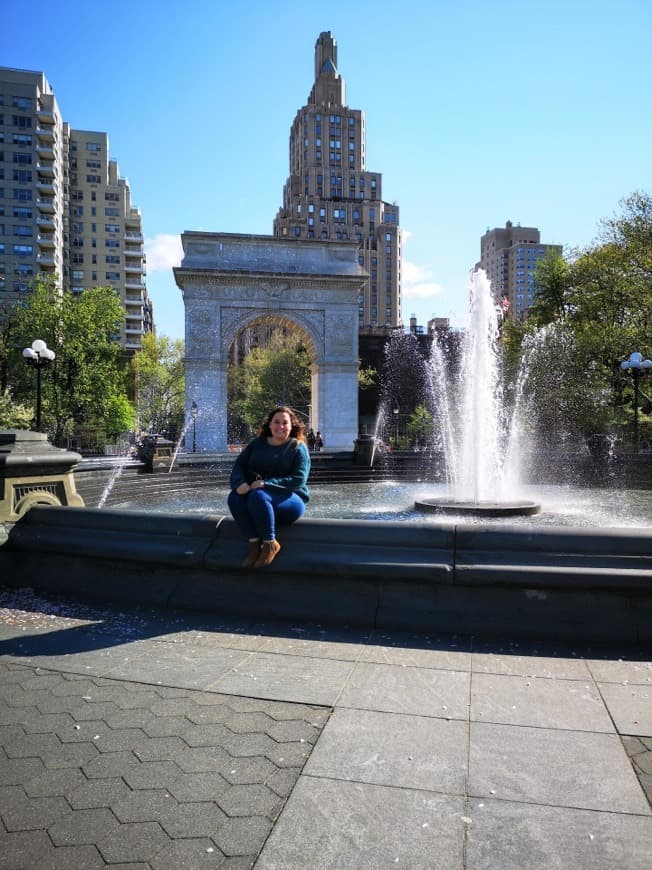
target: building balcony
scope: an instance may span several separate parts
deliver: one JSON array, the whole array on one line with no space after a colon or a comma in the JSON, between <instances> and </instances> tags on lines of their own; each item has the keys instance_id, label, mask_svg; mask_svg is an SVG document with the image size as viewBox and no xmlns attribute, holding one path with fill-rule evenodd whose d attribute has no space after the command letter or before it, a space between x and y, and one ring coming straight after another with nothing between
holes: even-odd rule
<instances>
[{"instance_id":1,"label":"building balcony","mask_svg":"<svg viewBox=\"0 0 652 870\"><path fill-rule=\"evenodd\" d=\"M53 234L39 234L37 240L40 248L49 248L51 249L55 247L55 240Z\"/></svg>"},{"instance_id":2,"label":"building balcony","mask_svg":"<svg viewBox=\"0 0 652 870\"><path fill-rule=\"evenodd\" d=\"M43 199L39 198L36 202L37 206L41 213L51 214L55 212L55 205L53 199Z\"/></svg>"},{"instance_id":3,"label":"building balcony","mask_svg":"<svg viewBox=\"0 0 652 870\"><path fill-rule=\"evenodd\" d=\"M48 270L54 269L55 265L54 257L52 253L39 253L37 256L37 261L41 269Z\"/></svg>"},{"instance_id":4,"label":"building balcony","mask_svg":"<svg viewBox=\"0 0 652 870\"><path fill-rule=\"evenodd\" d=\"M43 142L48 142L53 143L55 138L54 131L50 128L36 127L36 134L39 140Z\"/></svg>"},{"instance_id":5,"label":"building balcony","mask_svg":"<svg viewBox=\"0 0 652 870\"><path fill-rule=\"evenodd\" d=\"M142 233L138 232L125 232L123 239L125 242L130 243L128 242L134 243L138 242L142 243L144 240Z\"/></svg>"},{"instance_id":6,"label":"building balcony","mask_svg":"<svg viewBox=\"0 0 652 870\"><path fill-rule=\"evenodd\" d=\"M130 265L124 265L124 272L128 275L141 275L145 273L144 265L141 264L137 265Z\"/></svg>"},{"instance_id":7,"label":"building balcony","mask_svg":"<svg viewBox=\"0 0 652 870\"><path fill-rule=\"evenodd\" d=\"M55 116L52 110L44 108L38 108L36 114L38 119L40 123L50 125L55 125Z\"/></svg>"},{"instance_id":8,"label":"building balcony","mask_svg":"<svg viewBox=\"0 0 652 870\"><path fill-rule=\"evenodd\" d=\"M127 277L125 284L125 289L138 290L145 293L146 288L145 284L130 277Z\"/></svg>"},{"instance_id":9,"label":"building balcony","mask_svg":"<svg viewBox=\"0 0 652 870\"><path fill-rule=\"evenodd\" d=\"M131 213L126 215L125 220L125 226L128 227L128 226L135 227L140 231L141 225L141 213L137 210L132 210Z\"/></svg>"},{"instance_id":10,"label":"building balcony","mask_svg":"<svg viewBox=\"0 0 652 870\"><path fill-rule=\"evenodd\" d=\"M46 163L41 163L39 162L36 167L39 176L49 178L55 178L55 172L54 165Z\"/></svg>"},{"instance_id":11,"label":"building balcony","mask_svg":"<svg viewBox=\"0 0 652 870\"><path fill-rule=\"evenodd\" d=\"M141 296L137 296L128 294L125 297L126 304L131 305L136 305L142 307L144 301Z\"/></svg>"},{"instance_id":12,"label":"building balcony","mask_svg":"<svg viewBox=\"0 0 652 870\"><path fill-rule=\"evenodd\" d=\"M41 181L36 181L36 187L39 193L46 194L55 195L55 188L53 182Z\"/></svg>"},{"instance_id":13,"label":"building balcony","mask_svg":"<svg viewBox=\"0 0 652 870\"><path fill-rule=\"evenodd\" d=\"M55 230L55 222L51 218L47 217L40 216L36 218L36 223L39 228L45 230Z\"/></svg>"},{"instance_id":14,"label":"building balcony","mask_svg":"<svg viewBox=\"0 0 652 870\"><path fill-rule=\"evenodd\" d=\"M124 252L125 256L130 257L136 257L142 259L144 258L144 251L142 247L133 248L129 248L125 247Z\"/></svg>"},{"instance_id":15,"label":"building balcony","mask_svg":"<svg viewBox=\"0 0 652 870\"><path fill-rule=\"evenodd\" d=\"M36 151L38 155L41 159L51 160L55 160L55 153L54 148L50 145L36 145Z\"/></svg>"}]
</instances>

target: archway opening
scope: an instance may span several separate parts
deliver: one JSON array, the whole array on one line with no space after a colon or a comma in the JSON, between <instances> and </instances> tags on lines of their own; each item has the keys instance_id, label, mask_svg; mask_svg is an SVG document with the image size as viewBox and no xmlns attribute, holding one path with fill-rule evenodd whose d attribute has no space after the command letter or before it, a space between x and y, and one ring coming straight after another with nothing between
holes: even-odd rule
<instances>
[{"instance_id":1,"label":"archway opening","mask_svg":"<svg viewBox=\"0 0 652 870\"><path fill-rule=\"evenodd\" d=\"M270 409L276 405L288 405L296 411L308 429L313 427L313 395L317 395L317 353L312 339L304 329L289 318L279 315L264 314L255 317L239 330L229 347L227 378L227 435L229 444L244 444L257 432Z\"/></svg>"}]
</instances>

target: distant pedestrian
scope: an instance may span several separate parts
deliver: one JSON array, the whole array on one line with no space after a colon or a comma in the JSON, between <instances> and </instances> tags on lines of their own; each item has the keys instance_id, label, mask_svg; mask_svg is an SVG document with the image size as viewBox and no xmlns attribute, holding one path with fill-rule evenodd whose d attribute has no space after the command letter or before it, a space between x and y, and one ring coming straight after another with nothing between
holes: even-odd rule
<instances>
[{"instance_id":1,"label":"distant pedestrian","mask_svg":"<svg viewBox=\"0 0 652 870\"><path fill-rule=\"evenodd\" d=\"M315 435L315 449L318 453L322 448L324 446L324 442L323 438L318 430Z\"/></svg>"},{"instance_id":2,"label":"distant pedestrian","mask_svg":"<svg viewBox=\"0 0 652 870\"><path fill-rule=\"evenodd\" d=\"M310 452L314 452L315 448L316 438L315 434L312 428L308 432L306 438L307 444Z\"/></svg>"}]
</instances>

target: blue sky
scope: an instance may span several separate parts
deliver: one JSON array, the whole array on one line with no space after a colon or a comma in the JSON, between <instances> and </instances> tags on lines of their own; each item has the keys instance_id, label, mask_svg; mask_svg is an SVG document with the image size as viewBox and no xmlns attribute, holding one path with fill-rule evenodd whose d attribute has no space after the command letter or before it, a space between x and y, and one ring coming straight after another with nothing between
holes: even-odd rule
<instances>
[{"instance_id":1,"label":"blue sky","mask_svg":"<svg viewBox=\"0 0 652 870\"><path fill-rule=\"evenodd\" d=\"M383 198L398 202L404 233L404 320L414 312L423 325L432 314L465 324L468 272L478 260L481 234L510 220L541 229L542 241L572 248L588 244L598 236L600 221L617 213L622 199L636 190L652 191L652 51L652 2L643 0L553 0L535 5L509 0L496 4L471 0L332 0L327 4L257 0L247 2L123 0L81 6L68 0L36 0L28 4L9 3L3 10L2 65L44 71L54 90L64 119L74 128L107 131L111 154L130 183L133 204L141 209L148 253L148 282L158 332L177 338L184 335L183 302L170 268L178 259L179 237L184 230L270 234L288 171L288 135L296 111L306 103L314 78L314 44L320 32L330 30L338 42L338 68L346 83L347 103L366 112L367 170L383 173Z\"/></svg>"}]
</instances>

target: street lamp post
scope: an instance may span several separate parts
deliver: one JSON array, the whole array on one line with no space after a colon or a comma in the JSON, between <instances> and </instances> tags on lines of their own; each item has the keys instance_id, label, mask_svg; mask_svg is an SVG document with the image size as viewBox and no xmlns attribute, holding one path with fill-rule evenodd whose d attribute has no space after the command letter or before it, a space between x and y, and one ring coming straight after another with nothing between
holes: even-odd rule
<instances>
[{"instance_id":1,"label":"street lamp post","mask_svg":"<svg viewBox=\"0 0 652 870\"><path fill-rule=\"evenodd\" d=\"M36 400L36 431L41 431L41 369L51 364L55 357L55 353L47 347L46 342L37 338L32 343L31 347L25 348L22 353L26 363L36 368L36 379L37 383Z\"/></svg>"},{"instance_id":2,"label":"street lamp post","mask_svg":"<svg viewBox=\"0 0 652 870\"><path fill-rule=\"evenodd\" d=\"M400 410L397 406L393 410L394 419L395 423L395 446L398 450L399 442L399 418Z\"/></svg>"},{"instance_id":3,"label":"street lamp post","mask_svg":"<svg viewBox=\"0 0 652 870\"><path fill-rule=\"evenodd\" d=\"M190 410L190 414L192 419L193 427L193 437L192 452L196 454L196 420L198 415L199 409L195 401L193 400Z\"/></svg>"},{"instance_id":4,"label":"street lamp post","mask_svg":"<svg viewBox=\"0 0 652 870\"><path fill-rule=\"evenodd\" d=\"M633 403L634 413L634 438L635 452L639 453L639 431L638 420L639 398L639 378L652 367L652 362L649 358L644 360L641 353L633 351L628 360L621 362L621 368L631 373L633 379L634 393L634 399Z\"/></svg>"}]
</instances>

